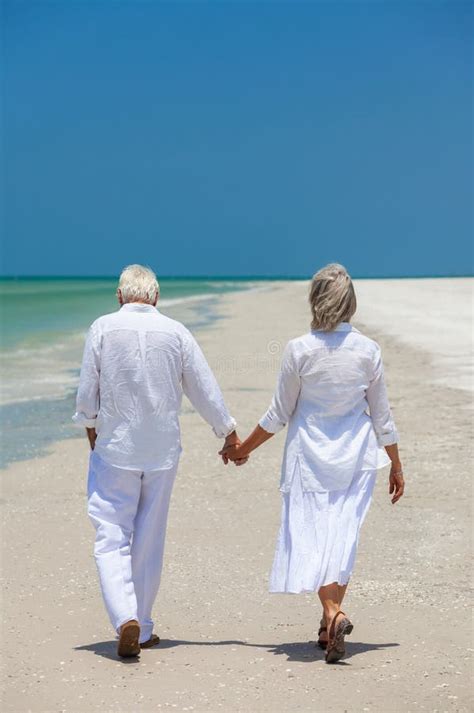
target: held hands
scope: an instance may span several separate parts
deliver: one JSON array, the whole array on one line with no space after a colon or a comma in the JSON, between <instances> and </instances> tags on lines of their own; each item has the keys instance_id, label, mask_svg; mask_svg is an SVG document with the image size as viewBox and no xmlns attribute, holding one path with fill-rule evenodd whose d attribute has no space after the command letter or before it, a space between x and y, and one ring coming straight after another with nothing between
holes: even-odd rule
<instances>
[{"instance_id":1,"label":"held hands","mask_svg":"<svg viewBox=\"0 0 474 713\"><path fill-rule=\"evenodd\" d=\"M245 464L248 460L250 456L240 455L239 450L241 447L241 441L236 432L235 431L226 437L223 448L218 453L222 458L223 462L226 466L230 460L238 466Z\"/></svg>"}]
</instances>

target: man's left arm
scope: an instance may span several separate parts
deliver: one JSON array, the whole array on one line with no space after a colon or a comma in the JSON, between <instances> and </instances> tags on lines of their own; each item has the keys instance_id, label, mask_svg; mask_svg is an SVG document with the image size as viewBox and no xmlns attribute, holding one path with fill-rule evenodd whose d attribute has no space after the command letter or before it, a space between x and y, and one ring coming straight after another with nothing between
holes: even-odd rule
<instances>
[{"instance_id":1,"label":"man's left arm","mask_svg":"<svg viewBox=\"0 0 474 713\"><path fill-rule=\"evenodd\" d=\"M96 437L96 419L99 409L100 398L99 393L100 358L100 336L97 328L94 323L89 330L86 340L81 368L79 384L76 400L76 411L73 417L73 421L77 426L86 428L87 435L91 448L94 449Z\"/></svg>"}]
</instances>

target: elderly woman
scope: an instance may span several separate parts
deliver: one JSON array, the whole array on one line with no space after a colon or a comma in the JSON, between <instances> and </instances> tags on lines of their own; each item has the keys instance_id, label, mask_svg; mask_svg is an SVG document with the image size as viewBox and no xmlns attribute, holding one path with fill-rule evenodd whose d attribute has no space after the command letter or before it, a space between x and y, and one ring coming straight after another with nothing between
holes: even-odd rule
<instances>
[{"instance_id":1,"label":"elderly woman","mask_svg":"<svg viewBox=\"0 0 474 713\"><path fill-rule=\"evenodd\" d=\"M352 631L354 625L340 609L354 565L360 529L370 505L377 470L390 462L389 491L395 504L403 494L404 482L397 444L398 437L388 403L380 348L377 343L360 333L349 323L356 310L356 297L351 279L343 266L331 263L314 275L310 290L312 321L310 332L289 342L285 349L276 390L271 405L251 435L239 446L225 448L221 451L224 461L244 458L288 424L281 479L282 503L281 523L270 581L270 591L282 593L318 592L323 608L318 644L325 650L327 663L339 660L345 654L344 637Z\"/></svg>"}]
</instances>

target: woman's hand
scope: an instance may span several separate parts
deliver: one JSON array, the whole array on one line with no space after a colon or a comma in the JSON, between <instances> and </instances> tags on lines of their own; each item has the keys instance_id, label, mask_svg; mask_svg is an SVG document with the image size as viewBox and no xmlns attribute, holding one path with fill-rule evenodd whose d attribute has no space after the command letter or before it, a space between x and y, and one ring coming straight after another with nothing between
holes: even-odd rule
<instances>
[{"instance_id":1,"label":"woman's hand","mask_svg":"<svg viewBox=\"0 0 474 713\"><path fill-rule=\"evenodd\" d=\"M235 443L237 444L224 445L223 449L219 453L226 464L229 460L233 462L237 465L241 465L247 462L249 457L245 452L240 443Z\"/></svg>"},{"instance_id":2,"label":"woman's hand","mask_svg":"<svg viewBox=\"0 0 474 713\"><path fill-rule=\"evenodd\" d=\"M266 431L258 425L243 443L237 438L225 442L223 449L219 452L225 465L230 459L237 465L241 465L247 461L250 453L275 434Z\"/></svg>"},{"instance_id":3,"label":"woman's hand","mask_svg":"<svg viewBox=\"0 0 474 713\"><path fill-rule=\"evenodd\" d=\"M389 478L389 494L393 496L391 500L392 504L394 504L403 496L404 492L404 479L401 464L392 464L390 473Z\"/></svg>"},{"instance_id":4,"label":"woman's hand","mask_svg":"<svg viewBox=\"0 0 474 713\"><path fill-rule=\"evenodd\" d=\"M246 456L241 455L230 458L228 452L234 449L238 449L241 445L241 441L236 432L234 431L226 437L224 445L222 449L218 454L222 457L222 461L226 466L230 459L238 466L245 464L248 460L248 455Z\"/></svg>"}]
</instances>

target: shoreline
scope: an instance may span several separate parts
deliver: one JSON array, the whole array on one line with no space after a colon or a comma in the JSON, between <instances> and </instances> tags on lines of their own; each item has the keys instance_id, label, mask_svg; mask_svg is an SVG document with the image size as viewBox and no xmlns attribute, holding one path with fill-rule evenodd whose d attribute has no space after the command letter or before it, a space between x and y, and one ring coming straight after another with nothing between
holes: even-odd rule
<instances>
[{"instance_id":1,"label":"shoreline","mask_svg":"<svg viewBox=\"0 0 474 713\"><path fill-rule=\"evenodd\" d=\"M474 280L469 278L441 279L426 278L422 281L408 278L401 280L363 282L354 280L359 304L355 322L359 320L370 328L392 337L404 345L417 349L429 359L435 373L434 383L464 390L470 393L474 391L473 339L472 335ZM376 292L377 300L372 298Z\"/></svg>"},{"instance_id":2,"label":"shoreline","mask_svg":"<svg viewBox=\"0 0 474 713\"><path fill-rule=\"evenodd\" d=\"M468 339L459 339L463 332L469 332L472 319L468 305L474 281L468 278L437 278L425 277L421 285L418 278L390 278L388 285L386 279L372 278L354 280L358 297L359 305L354 324L360 323L370 331L382 331L398 340L402 346L406 345L416 347L425 361L430 361L437 374L433 381L470 392L474 391L474 364L472 358L472 340L469 351ZM77 386L83 338L81 331L74 376L67 376L69 384L63 394L23 396L14 400L8 400L0 405L6 442L11 443L20 427L31 418L31 403L34 411L44 422L52 414L59 412L66 414L72 409ZM236 295L243 291L252 293L276 288L290 284L308 284L296 278L287 281L267 280L246 289L212 294L200 294L162 300L163 313L186 323L188 327L198 335L220 320L220 302L227 295ZM7 447L7 454L0 460L0 472L11 463L47 454L54 443L67 439L74 439L78 437L74 428L67 419L58 421L39 442L35 432L21 433L21 446ZM440 346L431 335L438 335L440 330L433 315L443 314L445 297L438 283L439 279L448 285L452 284L462 293L464 301L463 310L454 323L445 324L443 333ZM391 307L398 298L400 286L409 294L411 288L414 293L407 301L406 308L408 315L398 314L395 320L386 319ZM424 312L425 319L414 323L411 314L416 306ZM375 306L371 299L371 293L380 286L379 300ZM66 342L78 338L79 333L75 330L66 338ZM249 278L241 278L242 282L254 282ZM215 278L216 283L223 278Z\"/></svg>"},{"instance_id":3,"label":"shoreline","mask_svg":"<svg viewBox=\"0 0 474 713\"><path fill-rule=\"evenodd\" d=\"M21 395L13 400L4 400L0 407L4 446L0 460L0 475L10 463L23 461L30 458L46 456L57 442L67 439L73 440L79 437L78 430L70 421L70 417L73 413L85 332L75 330L63 336L64 355L60 354L60 343L50 346L39 345L40 351L47 351L43 357L45 373L36 374L36 381L43 379L47 382L51 380L50 353L54 352L59 360L52 384L53 393L37 395ZM251 286L244 290L237 289L219 293L200 294L169 299L163 299L161 311L166 315L183 322L198 335L204 330L212 328L214 323L219 321L220 298L228 294L238 294L243 291L250 292L272 289L271 284ZM5 349L1 357L4 362L13 357ZM61 377L63 381L60 394L56 383ZM42 432L38 428L38 424L44 424Z\"/></svg>"},{"instance_id":4,"label":"shoreline","mask_svg":"<svg viewBox=\"0 0 474 713\"><path fill-rule=\"evenodd\" d=\"M284 436L276 436L240 468L222 466L216 455L220 442L186 403L181 419L184 449L171 506L162 587L154 609L162 645L141 655L140 661L127 666L116 661L114 637L103 608L92 554L93 530L86 517L85 486L88 454L85 439L66 439L53 444L51 454L12 464L0 475L2 487L4 649L3 660L5 691L2 710L18 713L58 710L79 713L105 709L118 713L133 710L154 711L171 707L179 711L254 713L285 713L289 710L360 711L440 710L461 713L470 709L470 631L451 625L470 605L470 426L464 414L472 399L467 391L440 383L436 355L406 343L373 327L377 315L363 312L365 304L381 304L386 286L375 285L368 302L360 295L361 325L382 345L390 400L401 438L401 452L407 476L407 494L395 508L389 505L385 471L379 471L373 504L363 528L357 563L345 605L355 625L343 666L327 666L314 642L320 613L316 595L269 595L267 581L278 529L280 506L278 483ZM289 339L308 330L307 285L290 282L256 295L246 291L225 295L219 302L220 316L210 329L199 331L198 339L219 380L242 437L247 434L267 407L272 394L282 349ZM404 323L404 307L394 305L392 323ZM457 586L454 601L451 592L453 580Z\"/></svg>"}]
</instances>

